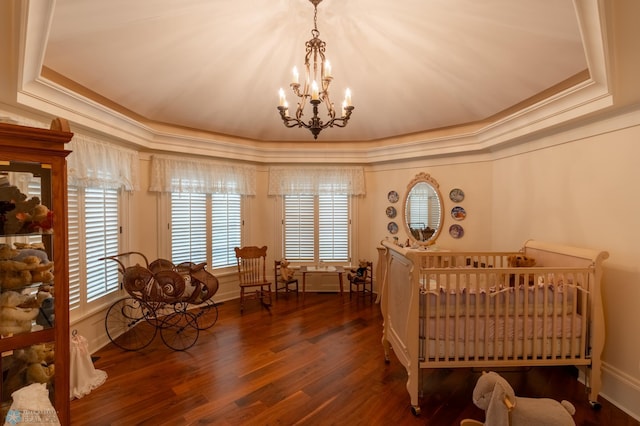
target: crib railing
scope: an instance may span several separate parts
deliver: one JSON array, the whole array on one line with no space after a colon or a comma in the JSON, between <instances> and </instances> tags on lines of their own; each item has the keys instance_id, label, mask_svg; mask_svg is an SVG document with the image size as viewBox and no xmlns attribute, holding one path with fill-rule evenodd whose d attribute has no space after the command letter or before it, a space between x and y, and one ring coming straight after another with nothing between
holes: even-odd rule
<instances>
[{"instance_id":1,"label":"crib railing","mask_svg":"<svg viewBox=\"0 0 640 426\"><path fill-rule=\"evenodd\" d=\"M510 268L496 267L501 261L501 255L475 258L462 255L451 257L455 262L470 258L472 262L485 263L485 267L422 268L420 272L419 351L420 361L426 361L433 367L459 366L462 361L476 366L507 365L556 365L561 364L574 365L587 364L590 353L588 332L590 319L589 294L593 276L593 268Z\"/></svg>"}]
</instances>

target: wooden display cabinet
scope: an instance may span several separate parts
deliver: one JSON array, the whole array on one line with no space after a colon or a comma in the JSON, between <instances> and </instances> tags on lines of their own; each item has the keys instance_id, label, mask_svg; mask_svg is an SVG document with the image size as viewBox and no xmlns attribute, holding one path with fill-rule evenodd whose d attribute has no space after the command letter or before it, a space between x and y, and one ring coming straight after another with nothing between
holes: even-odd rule
<instances>
[{"instance_id":1,"label":"wooden display cabinet","mask_svg":"<svg viewBox=\"0 0 640 426\"><path fill-rule=\"evenodd\" d=\"M13 392L29 385L44 373L53 375L46 385L61 425L70 424L69 407L70 394L69 387L69 290L67 231L67 184L66 157L69 153L63 146L73 136L65 119L54 119L50 129L43 129L0 123L0 264L0 298L7 306L0 306L0 364L3 376L0 382L1 410L3 421L11 405ZM37 348L46 349L51 357L32 370L26 367L31 363L25 360L25 355ZM39 267L25 266L26 272L14 272L33 261L39 259ZM54 262L48 276L42 269L49 262ZM20 310L8 307L18 301L22 303ZM13 323L13 314L22 319Z\"/></svg>"}]
</instances>

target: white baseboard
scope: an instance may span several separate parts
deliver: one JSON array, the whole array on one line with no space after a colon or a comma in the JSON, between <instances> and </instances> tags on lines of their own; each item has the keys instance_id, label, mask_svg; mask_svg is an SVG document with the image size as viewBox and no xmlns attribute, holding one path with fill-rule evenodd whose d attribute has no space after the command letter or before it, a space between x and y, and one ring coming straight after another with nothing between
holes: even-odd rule
<instances>
[{"instance_id":1,"label":"white baseboard","mask_svg":"<svg viewBox=\"0 0 640 426\"><path fill-rule=\"evenodd\" d=\"M604 362L603 361L602 366L603 387L600 395L629 415L640 422L640 406L637 401L640 401L640 380Z\"/></svg>"}]
</instances>

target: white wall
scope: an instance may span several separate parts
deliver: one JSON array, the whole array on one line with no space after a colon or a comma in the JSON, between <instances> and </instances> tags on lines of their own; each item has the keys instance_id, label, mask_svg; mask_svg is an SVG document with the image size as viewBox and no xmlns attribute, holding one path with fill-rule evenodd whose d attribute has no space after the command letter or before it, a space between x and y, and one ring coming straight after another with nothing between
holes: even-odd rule
<instances>
[{"instance_id":1,"label":"white wall","mask_svg":"<svg viewBox=\"0 0 640 426\"><path fill-rule=\"evenodd\" d=\"M640 209L640 196L635 188L640 182L640 143L640 114L637 110L625 115L582 126L576 129L537 140L529 144L533 151L504 157L493 162L493 204L491 208L494 226L492 231L493 249L518 247L524 240L530 238L608 251L611 257L604 262L603 295L606 324L606 340L603 358L603 395L640 420L640 294L640 221L637 216ZM544 148L548 142L567 142L560 145Z\"/></svg>"}]
</instances>

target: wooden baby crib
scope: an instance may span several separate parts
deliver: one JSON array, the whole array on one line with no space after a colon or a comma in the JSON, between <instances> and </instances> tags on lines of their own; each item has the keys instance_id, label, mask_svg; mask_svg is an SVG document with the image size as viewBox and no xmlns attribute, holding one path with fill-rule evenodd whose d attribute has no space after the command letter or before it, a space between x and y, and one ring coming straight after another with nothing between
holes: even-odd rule
<instances>
[{"instance_id":1,"label":"wooden baby crib","mask_svg":"<svg viewBox=\"0 0 640 426\"><path fill-rule=\"evenodd\" d=\"M407 386L413 413L420 414L419 397L421 378L420 369L464 367L492 368L522 366L575 365L584 369L590 400L595 406L601 386L600 358L604 343L604 319L601 296L602 261L608 258L608 253L529 240L519 252L453 252L406 249L385 241L381 243L386 249L386 270L382 285L381 308L384 316L383 345L387 362L391 347L408 374ZM515 255L523 255L536 259L536 266L523 268L508 267L508 258Z\"/></svg>"}]
</instances>

